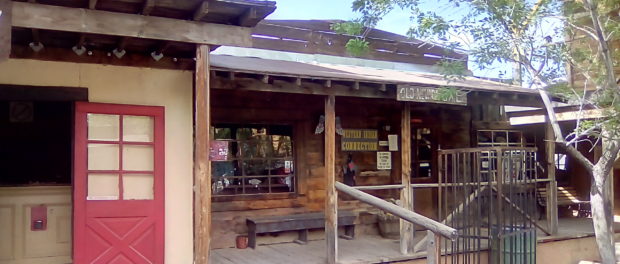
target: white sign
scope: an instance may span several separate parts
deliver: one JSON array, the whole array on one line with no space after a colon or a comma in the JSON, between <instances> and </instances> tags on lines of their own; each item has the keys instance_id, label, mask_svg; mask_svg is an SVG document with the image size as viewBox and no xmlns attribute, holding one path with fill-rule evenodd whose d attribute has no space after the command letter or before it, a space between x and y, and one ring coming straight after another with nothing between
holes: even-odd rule
<instances>
[{"instance_id":1,"label":"white sign","mask_svg":"<svg viewBox=\"0 0 620 264\"><path fill-rule=\"evenodd\" d=\"M377 152L377 169L380 170L391 170L391 163L392 165L391 158L391 152L387 151L385 152Z\"/></svg>"},{"instance_id":2,"label":"white sign","mask_svg":"<svg viewBox=\"0 0 620 264\"><path fill-rule=\"evenodd\" d=\"M398 151L398 135L388 135L389 149L389 151Z\"/></svg>"}]
</instances>

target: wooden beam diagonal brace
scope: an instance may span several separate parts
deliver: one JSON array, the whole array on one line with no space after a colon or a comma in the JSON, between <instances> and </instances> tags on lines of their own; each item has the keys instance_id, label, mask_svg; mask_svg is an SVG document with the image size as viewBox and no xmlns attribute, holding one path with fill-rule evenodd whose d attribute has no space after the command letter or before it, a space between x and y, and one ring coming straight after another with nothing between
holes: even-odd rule
<instances>
[{"instance_id":1,"label":"wooden beam diagonal brace","mask_svg":"<svg viewBox=\"0 0 620 264\"><path fill-rule=\"evenodd\" d=\"M19 2L13 2L12 11L12 26L18 27L106 35L182 42L200 44L222 45L248 47L252 46L251 33L251 28L217 24L141 15L120 13L80 8L74 8Z\"/></svg>"}]
</instances>

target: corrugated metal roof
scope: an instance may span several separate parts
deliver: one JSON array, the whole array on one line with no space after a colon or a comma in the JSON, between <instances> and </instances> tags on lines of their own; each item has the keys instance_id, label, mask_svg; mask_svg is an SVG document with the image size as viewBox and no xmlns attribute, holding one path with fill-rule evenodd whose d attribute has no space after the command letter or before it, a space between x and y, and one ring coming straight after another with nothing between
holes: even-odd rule
<instances>
[{"instance_id":1,"label":"corrugated metal roof","mask_svg":"<svg viewBox=\"0 0 620 264\"><path fill-rule=\"evenodd\" d=\"M407 84L423 86L447 86L464 88L470 90L506 92L532 94L539 93L533 89L528 89L517 86L485 80L473 77L467 77L463 80L447 82L441 74L422 73L384 69L345 65L337 65L321 63L312 63L272 60L250 57L241 57L225 55L211 55L210 58L211 67L216 69L250 73L300 77L305 78L327 79L392 84Z\"/></svg>"}]
</instances>

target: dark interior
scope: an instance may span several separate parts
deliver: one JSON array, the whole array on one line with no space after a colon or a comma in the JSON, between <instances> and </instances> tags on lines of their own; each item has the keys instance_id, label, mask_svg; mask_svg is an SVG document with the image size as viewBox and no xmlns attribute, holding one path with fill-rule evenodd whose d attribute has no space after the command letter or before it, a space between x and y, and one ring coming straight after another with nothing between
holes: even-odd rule
<instances>
[{"instance_id":1,"label":"dark interior","mask_svg":"<svg viewBox=\"0 0 620 264\"><path fill-rule=\"evenodd\" d=\"M67 185L71 183L72 138L72 102L11 101L0 101L0 186L46 185Z\"/></svg>"}]
</instances>

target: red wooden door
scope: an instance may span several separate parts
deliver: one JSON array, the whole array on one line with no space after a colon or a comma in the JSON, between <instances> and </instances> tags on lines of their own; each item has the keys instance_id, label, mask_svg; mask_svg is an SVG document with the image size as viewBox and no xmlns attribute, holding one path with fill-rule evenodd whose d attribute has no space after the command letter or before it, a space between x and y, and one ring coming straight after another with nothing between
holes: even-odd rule
<instances>
[{"instance_id":1,"label":"red wooden door","mask_svg":"<svg viewBox=\"0 0 620 264\"><path fill-rule=\"evenodd\" d=\"M75 112L74 178L74 264L133 264L150 263L163 264L164 260L164 108L160 107L85 103L77 102Z\"/></svg>"}]
</instances>

